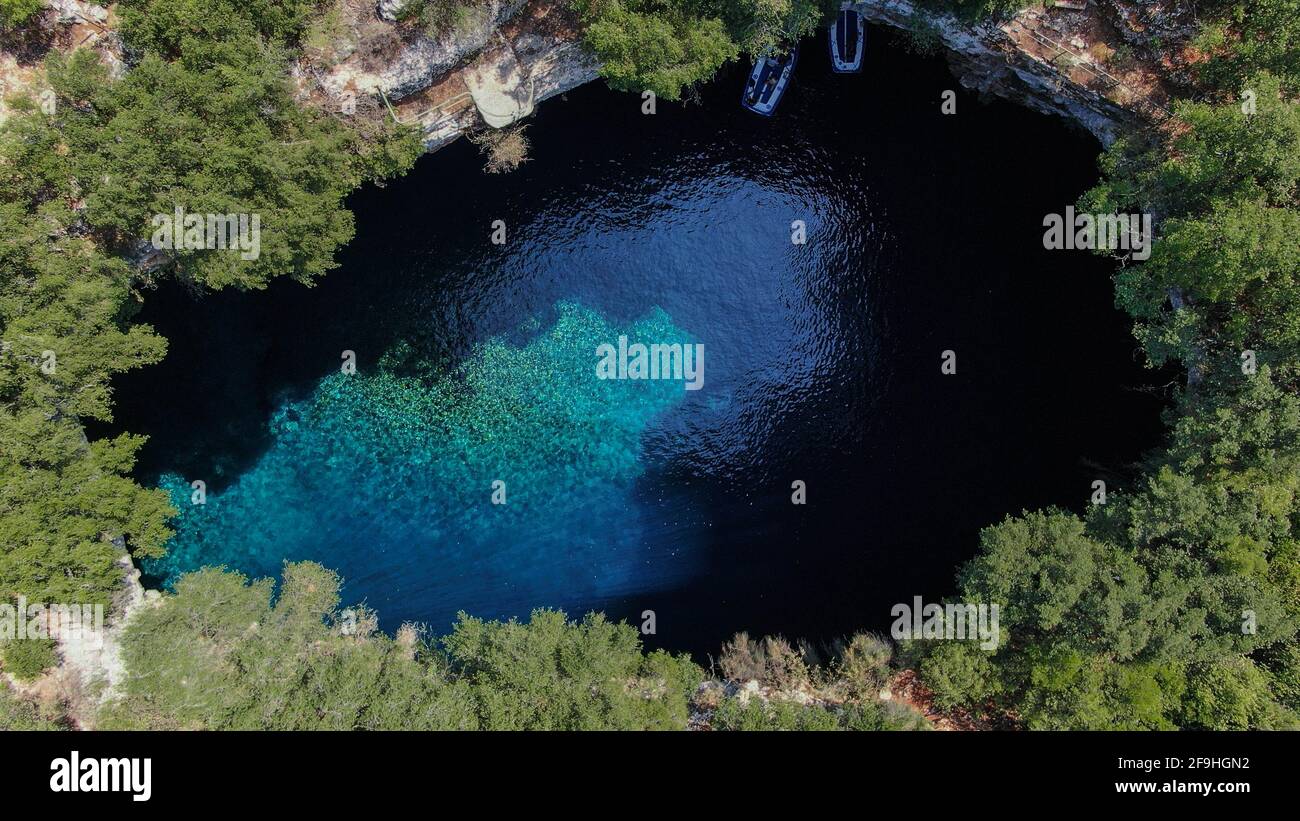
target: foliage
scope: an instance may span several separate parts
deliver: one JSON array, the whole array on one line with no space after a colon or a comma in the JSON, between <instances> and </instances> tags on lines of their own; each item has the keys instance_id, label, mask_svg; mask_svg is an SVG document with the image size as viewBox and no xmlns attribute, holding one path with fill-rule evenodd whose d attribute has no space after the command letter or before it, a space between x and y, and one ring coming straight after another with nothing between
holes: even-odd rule
<instances>
[{"instance_id":1,"label":"foliage","mask_svg":"<svg viewBox=\"0 0 1300 821\"><path fill-rule=\"evenodd\" d=\"M143 53L153 53L168 60L208 49L212 45L261 39L282 46L295 44L315 10L316 0L122 0L117 4L123 35L131 48Z\"/></svg>"},{"instance_id":2,"label":"foliage","mask_svg":"<svg viewBox=\"0 0 1300 821\"><path fill-rule=\"evenodd\" d=\"M1033 729L1269 729L1295 726L1296 637L1300 622L1300 551L1295 535L1300 519L1300 311L1297 288L1300 279L1300 109L1294 100L1294 67L1262 40L1259 22L1238 18L1215 35L1226 50L1207 64L1203 100L1177 103L1178 128L1119 139L1101 158L1103 179L1081 199L1080 209L1095 212L1154 212L1160 226L1148 262L1125 265L1116 276L1116 302L1134 317L1136 335L1152 365L1180 362L1189 370L1188 384L1173 395L1166 446L1145 459L1143 474L1082 519L1060 510L1024 514L984 531L979 555L959 573L964 598L1001 603L1003 642L992 654L952 643L921 649L920 670L941 705L984 709L986 698ZM1277 24L1283 44L1290 36L1291 22L1260 16ZM1233 4L1277 11L1287 2ZM1255 107L1242 106L1251 90Z\"/></svg>"},{"instance_id":3,"label":"foliage","mask_svg":"<svg viewBox=\"0 0 1300 821\"><path fill-rule=\"evenodd\" d=\"M76 179L85 181L85 220L112 245L126 248L153 235L152 217L176 212L258 215L261 227L260 253L255 260L220 248L174 251L182 275L208 287L263 287L271 277L285 273L305 283L334 266L333 251L352 237L352 219L341 199L361 178L348 153L348 132L336 121L295 107L288 86L283 58L254 40L245 40L169 62L150 52L123 80L111 84L91 51L79 50L66 59L55 55L48 64L50 79L60 97L62 135L70 151L67 160Z\"/></svg>"},{"instance_id":4,"label":"foliage","mask_svg":"<svg viewBox=\"0 0 1300 821\"><path fill-rule=\"evenodd\" d=\"M737 698L727 698L714 713L711 726L720 731L822 731L841 729L838 718L834 712L820 708L805 708L793 702L776 700L765 702L755 698L743 702Z\"/></svg>"},{"instance_id":5,"label":"foliage","mask_svg":"<svg viewBox=\"0 0 1300 821\"><path fill-rule=\"evenodd\" d=\"M1211 0L1201 12L1208 13L1206 26L1215 36L1201 42L1220 46L1213 50L1211 59L1202 66L1200 73L1202 81L1211 86L1239 88L1245 79L1262 70L1278 76L1290 95L1300 94L1300 0Z\"/></svg>"},{"instance_id":6,"label":"foliage","mask_svg":"<svg viewBox=\"0 0 1300 821\"><path fill-rule=\"evenodd\" d=\"M470 135L469 139L475 144L486 157L485 168L486 173L506 173L514 170L528 160L529 143L524 131L527 126L519 126L503 130L491 129Z\"/></svg>"},{"instance_id":7,"label":"foliage","mask_svg":"<svg viewBox=\"0 0 1300 821\"><path fill-rule=\"evenodd\" d=\"M949 13L967 23L988 19L1003 19L1008 18L1025 9L1034 6L1051 4L1042 0L918 0L916 5L930 10Z\"/></svg>"},{"instance_id":8,"label":"foliage","mask_svg":"<svg viewBox=\"0 0 1300 821\"><path fill-rule=\"evenodd\" d=\"M685 729L692 710L705 710L714 729L880 730L929 728L923 716L905 705L878 701L875 692L852 688L842 677L846 671L868 671L872 681L888 679L888 645L865 634L849 643L840 662L828 670L813 670L784 640L733 641L732 653L760 659L764 671L780 668L787 691L769 700L732 695L701 704L700 692L722 693L723 684L701 689L706 673L684 656L643 651L636 628L593 614L574 622L555 610L535 610L527 622L482 620L461 614L449 635L435 639L409 624L392 637L377 631L375 614L362 608L339 609L339 577L317 564L286 564L278 597L269 578L250 583L242 574L211 568L185 575L159 606L141 611L130 623L123 640L127 676L121 697L100 711L98 727L123 729L498 729L502 730ZM834 700L796 699L790 682L822 684Z\"/></svg>"},{"instance_id":9,"label":"foliage","mask_svg":"<svg viewBox=\"0 0 1300 821\"><path fill-rule=\"evenodd\" d=\"M148 326L130 324L141 289L152 279L125 261L151 234L151 217L183 207L192 213L258 213L263 227L260 257L251 261L221 250L181 251L174 262L178 275L207 286L261 287L281 273L306 282L334 265L333 251L351 236L352 220L341 200L365 178L379 179L402 171L420 154L419 138L407 131L358 132L295 104L287 73L288 48L296 41L314 4L298 1L131 0L119 5L123 33L136 65L118 80L90 49L50 55L45 68L56 95L53 108L19 100L0 133L0 448L0 599L106 604L121 575L114 565L125 543L137 556L159 556L168 538L166 494L138 487L128 477L143 439L128 435L88 442L81 429L83 420L111 420L111 375L160 360L166 345Z\"/></svg>"},{"instance_id":10,"label":"foliage","mask_svg":"<svg viewBox=\"0 0 1300 821\"><path fill-rule=\"evenodd\" d=\"M0 658L3 662L3 671L20 680L29 681L38 677L46 670L56 665L58 661L55 651L55 642L50 639L28 638L8 641L0 645Z\"/></svg>"},{"instance_id":11,"label":"foliage","mask_svg":"<svg viewBox=\"0 0 1300 821\"><path fill-rule=\"evenodd\" d=\"M41 0L0 0L0 30L5 30L15 28L28 22L39 12L43 5Z\"/></svg>"},{"instance_id":12,"label":"foliage","mask_svg":"<svg viewBox=\"0 0 1300 821\"><path fill-rule=\"evenodd\" d=\"M601 74L614 89L638 93L649 91L666 100L679 100L686 89L711 77L726 62L736 58L738 50L718 17L693 13L677 0L573 0L573 6L584 28L584 41L601 61Z\"/></svg>"},{"instance_id":13,"label":"foliage","mask_svg":"<svg viewBox=\"0 0 1300 821\"><path fill-rule=\"evenodd\" d=\"M33 702L10 691L6 684L0 681L0 731L46 731L63 729L62 723L55 718L45 716Z\"/></svg>"},{"instance_id":14,"label":"foliage","mask_svg":"<svg viewBox=\"0 0 1300 821\"><path fill-rule=\"evenodd\" d=\"M463 29L475 22L484 22L489 5L481 0L407 0L397 13L398 20L405 23L413 23L421 26L429 36L437 38Z\"/></svg>"},{"instance_id":15,"label":"foliage","mask_svg":"<svg viewBox=\"0 0 1300 821\"><path fill-rule=\"evenodd\" d=\"M814 34L825 16L821 0L709 0L703 3L680 0L570 0L583 27L584 41L602 63L601 72L612 88L639 93L650 90L663 99L678 100L687 89L712 77L723 64L737 58L742 52L753 58L786 51L801 39Z\"/></svg>"},{"instance_id":16,"label":"foliage","mask_svg":"<svg viewBox=\"0 0 1300 821\"><path fill-rule=\"evenodd\" d=\"M167 538L165 495L138 487L127 478L141 440L130 435L88 443L81 431L81 419L109 420L111 374L160 360L166 344L145 325L129 326L131 278L126 263L105 255L85 234L75 212L68 206L76 189L64 170L61 142L35 110L15 115L0 134L0 315L0 535L0 597L8 601L22 594L34 601L104 604L120 578L113 564L121 549L113 547L108 534L126 536L140 553L157 553Z\"/></svg>"},{"instance_id":17,"label":"foliage","mask_svg":"<svg viewBox=\"0 0 1300 821\"><path fill-rule=\"evenodd\" d=\"M996 651L967 642L916 642L904 649L941 707L1002 711L1034 729L1235 729L1296 727L1300 604L1300 254L1300 131L1297 0L1225 0L1210 4L1197 99L1176 104L1177 129L1123 137L1102 156L1103 179L1080 202L1089 211L1150 211L1161 225L1150 261L1118 272L1115 291L1151 364L1182 363L1191 377L1172 399L1167 445L1145 461L1141 475L1082 517L1058 509L1022 514L983 531L979 555L958 574L964 600L1000 604L1002 636ZM80 423L111 418L111 375L159 360L166 346L149 328L131 324L139 289L152 279L120 259L149 237L152 217L174 211L259 214L264 231L256 260L207 249L176 252L171 271L201 286L259 288L281 274L307 283L334 266L333 253L353 232L342 198L360 182L402 172L420 154L410 131L362 132L296 104L286 69L316 9L310 0L123 0L119 7L131 70L117 78L88 50L53 56L45 67L57 99L52 114L19 101L0 138L0 597L103 604L117 585L121 537L137 556L159 555L168 539L166 498L129 481L139 437L86 441ZM314 564L286 565L282 589L214 568L184 577L160 606L142 612L127 633L125 694L100 717L106 728L680 728L703 672L684 657L642 652L636 631L594 615L574 623L555 611L537 610L527 623L460 619L449 636L431 640L413 625L388 638L365 609L338 610L339 578ZM676 99L740 54L775 51L814 31L822 12L809 0L572 0L585 36L612 87ZM914 713L869 697L888 676L888 648L868 637L854 637L828 671L809 666L803 647L739 635L719 662L724 676L782 690L822 686L846 697L834 706L729 696L716 705L712 723L719 729L876 729L923 724ZM15 641L1 651L8 672L36 676L51 660L49 643ZM0 691L0 727L50 726L33 706ZM1019 0L933 1L966 19L1015 11ZM437 1L426 24L441 32L456 24L466 5ZM30 0L0 0L0 26L15 26L36 10Z\"/></svg>"},{"instance_id":18,"label":"foliage","mask_svg":"<svg viewBox=\"0 0 1300 821\"><path fill-rule=\"evenodd\" d=\"M1182 726L1195 729L1218 730L1273 729L1297 729L1300 725L1295 715L1273 701L1268 689L1268 677L1247 658L1235 657L1220 662L1195 668L1188 677L1188 692L1183 704Z\"/></svg>"},{"instance_id":19,"label":"foliage","mask_svg":"<svg viewBox=\"0 0 1300 821\"><path fill-rule=\"evenodd\" d=\"M834 668L836 678L843 683L850 697L865 698L872 696L884 686L891 674L890 665L893 653L892 648L888 641L870 633L858 633L851 638L849 642L840 649Z\"/></svg>"},{"instance_id":20,"label":"foliage","mask_svg":"<svg viewBox=\"0 0 1300 821\"><path fill-rule=\"evenodd\" d=\"M736 635L731 642L724 644L718 664L719 669L726 680L739 683L754 680L780 690L790 690L808 682L810 675L802 653L781 637L766 637L757 641L751 640L747 633L742 632Z\"/></svg>"},{"instance_id":21,"label":"foliage","mask_svg":"<svg viewBox=\"0 0 1300 821\"><path fill-rule=\"evenodd\" d=\"M742 51L748 55L756 58L767 54L784 52L794 43L815 33L823 18L823 4L815 0L726 0L722 5L722 14Z\"/></svg>"},{"instance_id":22,"label":"foliage","mask_svg":"<svg viewBox=\"0 0 1300 821\"><path fill-rule=\"evenodd\" d=\"M788 700L763 700L756 698L731 697L724 700L712 714L710 728L720 731L823 731L846 730L858 731L919 730L929 729L929 725L921 715L914 710L892 702L861 701L839 706L812 704L804 705Z\"/></svg>"},{"instance_id":23,"label":"foliage","mask_svg":"<svg viewBox=\"0 0 1300 821\"><path fill-rule=\"evenodd\" d=\"M596 614L574 623L557 611L536 610L528 622L487 622L462 615L449 636L424 642L414 627L404 628L395 639L374 630L374 615L338 610L339 577L315 564L286 564L281 591L274 603L270 579L249 583L242 575L212 568L184 576L161 606L142 612L129 626L123 645L129 676L123 699L105 710L102 727L241 729L665 729L685 727L688 696L703 673L685 657L641 652L638 633L627 624L613 624Z\"/></svg>"},{"instance_id":24,"label":"foliage","mask_svg":"<svg viewBox=\"0 0 1300 821\"><path fill-rule=\"evenodd\" d=\"M688 696L702 678L702 672L684 656L672 656L662 651L642 655L638 633L630 625L610 623L598 614L590 614L580 622L569 622L558 611L534 610L529 623L482 621L463 614L443 643L452 670L470 686L476 714L486 729L678 729L685 727Z\"/></svg>"},{"instance_id":25,"label":"foliage","mask_svg":"<svg viewBox=\"0 0 1300 821\"><path fill-rule=\"evenodd\" d=\"M943 51L943 42L939 29L932 21L930 17L915 11L906 21L906 26L901 32L901 40L910 51L922 57L934 57Z\"/></svg>"}]
</instances>

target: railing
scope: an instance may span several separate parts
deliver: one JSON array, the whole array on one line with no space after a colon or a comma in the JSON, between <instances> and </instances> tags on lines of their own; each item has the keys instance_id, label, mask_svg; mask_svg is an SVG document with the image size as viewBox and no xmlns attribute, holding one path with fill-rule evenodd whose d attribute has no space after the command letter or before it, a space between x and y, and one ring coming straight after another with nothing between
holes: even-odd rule
<instances>
[{"instance_id":1,"label":"railing","mask_svg":"<svg viewBox=\"0 0 1300 821\"><path fill-rule=\"evenodd\" d=\"M1071 49L1013 18L1009 23L1009 27L1015 27L1046 48L1056 50L1047 62L1066 80L1070 80L1069 76L1056 65L1055 61L1064 54L1069 54L1073 61L1072 65L1083 69L1103 82L1107 91L1118 87L1124 89L1131 97L1145 107L1149 115L1162 122L1173 117L1173 113L1169 110L1100 67L1096 66Z\"/></svg>"},{"instance_id":2,"label":"railing","mask_svg":"<svg viewBox=\"0 0 1300 821\"><path fill-rule=\"evenodd\" d=\"M451 104L472 96L468 91L460 92L428 108L413 116L401 117L397 112L381 87L376 86L374 90L378 93L386 106L395 123L402 125L409 125L422 122L429 114L443 111Z\"/></svg>"}]
</instances>

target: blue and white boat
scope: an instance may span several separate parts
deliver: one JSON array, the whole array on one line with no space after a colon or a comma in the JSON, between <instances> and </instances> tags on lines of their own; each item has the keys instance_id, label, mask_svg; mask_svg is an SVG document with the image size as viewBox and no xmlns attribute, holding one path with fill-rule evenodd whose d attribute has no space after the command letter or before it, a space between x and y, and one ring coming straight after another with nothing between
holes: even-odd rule
<instances>
[{"instance_id":1,"label":"blue and white boat","mask_svg":"<svg viewBox=\"0 0 1300 821\"><path fill-rule=\"evenodd\" d=\"M742 107L764 116L771 116L789 84L798 57L798 45L793 45L787 54L773 54L762 58L756 62L747 81L742 97Z\"/></svg>"},{"instance_id":2,"label":"blue and white boat","mask_svg":"<svg viewBox=\"0 0 1300 821\"><path fill-rule=\"evenodd\" d=\"M864 51L864 19L853 2L842 2L835 20L829 28L829 43L833 70L837 73L856 73L861 71Z\"/></svg>"}]
</instances>

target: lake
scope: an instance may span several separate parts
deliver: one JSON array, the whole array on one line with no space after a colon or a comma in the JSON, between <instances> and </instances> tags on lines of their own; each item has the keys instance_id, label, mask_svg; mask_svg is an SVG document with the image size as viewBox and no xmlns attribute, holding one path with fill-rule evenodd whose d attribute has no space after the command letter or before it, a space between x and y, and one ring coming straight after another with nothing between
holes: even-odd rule
<instances>
[{"instance_id":1,"label":"lake","mask_svg":"<svg viewBox=\"0 0 1300 821\"><path fill-rule=\"evenodd\" d=\"M1097 479L1122 487L1141 452L1159 442L1161 400L1135 354L1127 319L1112 306L1111 263L1086 253L1043 249L1043 216L1061 211L1096 179L1097 142L1061 121L963 92L940 59L919 59L871 28L862 75L831 75L823 40L806 42L793 85L771 120L739 108L744 68L729 68L690 105L662 103L648 116L639 97L592 84L541 105L528 127L532 159L515 173L485 176L477 149L463 141L424 159L403 179L354 193L357 237L339 256L341 266L311 288L280 281L263 292L196 295L174 284L148 294L142 317L171 340L164 363L117 379L117 427L149 436L136 477L169 488L181 512L167 559L145 563L148 582L163 586L197 566L223 564L252 575L277 575L284 560L314 559L342 573L345 600L376 608L386 629L413 620L445 633L458 610L484 617L525 617L533 607L602 611L637 624L653 610L656 630L646 643L704 656L738 630L826 640L859 628L887 630L892 604L952 594L956 567L977 552L979 529L1020 511L1054 504L1082 511ZM702 345L704 366L698 391L677 380L597 379L597 347L629 343ZM957 114L940 113L941 93L957 90ZM192 481L205 482L205 504L191 505ZM943 351L956 354L956 374L941 373ZM356 373L344 373L345 351L355 354ZM799 481L807 503L791 501Z\"/></svg>"}]
</instances>

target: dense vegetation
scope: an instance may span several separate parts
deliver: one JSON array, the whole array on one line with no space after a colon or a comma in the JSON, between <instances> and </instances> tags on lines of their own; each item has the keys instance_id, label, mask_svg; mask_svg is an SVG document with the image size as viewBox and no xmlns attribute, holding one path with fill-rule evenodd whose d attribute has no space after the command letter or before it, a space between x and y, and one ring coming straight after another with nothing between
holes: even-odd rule
<instances>
[{"instance_id":1,"label":"dense vegetation","mask_svg":"<svg viewBox=\"0 0 1300 821\"><path fill-rule=\"evenodd\" d=\"M377 631L375 614L362 608L339 610L339 577L312 563L288 564L277 596L268 578L249 584L242 575L212 568L185 576L160 607L145 610L128 628L125 653L130 676L122 697L100 717L100 728L231 729L685 729L693 707L712 712L717 729L786 728L814 729L917 728L925 721L904 707L879 707L872 688L888 660L887 649L863 636L842 654L839 666L818 685L836 693L834 703L804 707L792 702L722 694L721 689L696 695L706 673L686 657L661 652L643 653L637 631L594 614L574 623L557 611L536 610L527 623L482 621L462 614L450 635L433 639L411 624L400 628L394 638ZM723 656L732 673L785 688L813 684L818 674L783 642L768 642L771 652L744 643ZM868 660L862 648L870 646L876 651Z\"/></svg>"},{"instance_id":2,"label":"dense vegetation","mask_svg":"<svg viewBox=\"0 0 1300 821\"><path fill-rule=\"evenodd\" d=\"M945 706L1014 714L1033 728L1237 729L1297 727L1300 653L1296 637L1300 621L1300 171L1300 117L1295 2L1263 0L1232 5L1225 24L1210 24L1220 48L1202 65L1197 100L1178 103L1173 128L1121 139L1102 156L1103 180L1082 198L1081 209L1093 212L1153 212L1162 223L1149 262L1125 265L1116 276L1117 303L1134 317L1136 334L1151 365L1181 364L1189 376L1168 409L1168 444L1146 460L1140 480L1092 507L1083 518L1059 510L1022 515L984 531L979 556L960 572L961 599L1002 603L1004 644L993 654L959 642L913 649L924 678Z\"/></svg>"},{"instance_id":3,"label":"dense vegetation","mask_svg":"<svg viewBox=\"0 0 1300 821\"><path fill-rule=\"evenodd\" d=\"M602 61L601 73L613 88L634 92L651 91L663 99L678 100L688 88L713 76L722 65L743 53L754 57L783 50L814 31L823 17L823 5L813 0L604 0L570 0L584 28L584 41Z\"/></svg>"},{"instance_id":4,"label":"dense vegetation","mask_svg":"<svg viewBox=\"0 0 1300 821\"><path fill-rule=\"evenodd\" d=\"M42 6L41 0L0 0L0 31L6 31L27 23L38 13Z\"/></svg>"},{"instance_id":5,"label":"dense vegetation","mask_svg":"<svg viewBox=\"0 0 1300 821\"><path fill-rule=\"evenodd\" d=\"M128 435L88 443L81 422L110 419L110 376L160 360L166 343L149 328L128 321L153 276L133 267L123 257L138 255L152 232L151 217L182 207L191 212L260 214L261 254L254 260L216 250L179 251L161 271L201 286L257 288L279 274L306 282L333 266L333 251L352 236L352 219L341 200L364 179L386 176L407 167L420 153L418 138L398 131L363 135L296 104L286 70L287 52L311 11L311 3L133 0L119 4L123 34L137 60L131 71L116 80L92 50L52 55L45 65L54 100L13 100L21 108L0 131L0 417L0 599L103 604L120 582L118 538L124 538L136 556L158 555L169 538L166 494L141 488L128 478L141 439Z\"/></svg>"},{"instance_id":6,"label":"dense vegetation","mask_svg":"<svg viewBox=\"0 0 1300 821\"><path fill-rule=\"evenodd\" d=\"M1128 136L1102 156L1103 179L1079 204L1091 212L1152 212L1160 225L1151 259L1115 276L1117 303L1134 317L1135 333L1152 366L1182 365L1187 383L1172 396L1166 441L1127 488L1114 489L1082 516L1056 509L1013 516L983 532L977 557L959 572L960 600L1000 604L1002 642L995 652L968 642L917 642L901 648L941 705L1037 728L1291 728L1300 723L1300 91L1297 0L1213 3L1213 19L1198 42L1209 53L1192 96L1165 130ZM161 358L166 342L129 320L152 276L176 276L199 287L261 288L274 275L308 282L332 266L333 251L352 234L342 197L362 180L397 173L413 160L419 145L408 134L363 134L297 104L286 78L287 61L313 12L309 2L131 0L120 5L133 65L118 79L87 52L52 58L53 110L31 103L0 130L0 600L104 602L118 583L122 538L137 557L165 549L169 513L163 494L128 478L140 439L85 440L80 422L111 414L109 377ZM724 649L717 674L726 681L817 695L809 704L744 697L686 659L642 651L635 630L594 617L568 622L562 614L539 610L526 625L462 618L446 638L405 627L394 638L375 631L373 613L338 610L338 578L313 564L287 566L278 598L269 582L209 569L189 576L131 625L123 697L99 718L102 727L329 728L684 728L694 710L720 729L901 729L922 723L908 710L882 704L875 695L892 671L888 647L865 635L810 665L811 652L741 637ZM673 98L739 53L762 54L816 25L818 8L789 0L684 3L654 0L576 0L589 40L616 87ZM123 260L149 235L149 217L177 206L263 216L262 256L178 252L156 275ZM25 702L0 690L0 727L55 726ZM2 649L7 673L34 675L48 663L48 644Z\"/></svg>"}]
</instances>

